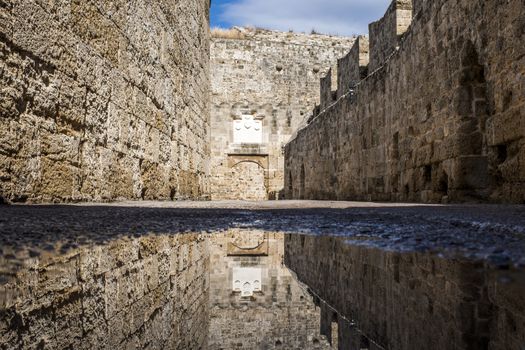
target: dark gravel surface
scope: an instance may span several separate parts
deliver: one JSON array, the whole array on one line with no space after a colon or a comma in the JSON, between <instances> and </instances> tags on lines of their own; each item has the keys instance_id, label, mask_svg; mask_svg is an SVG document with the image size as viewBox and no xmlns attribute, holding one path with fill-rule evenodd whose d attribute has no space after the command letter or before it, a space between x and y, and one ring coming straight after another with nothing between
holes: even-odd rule
<instances>
[{"instance_id":1,"label":"dark gravel surface","mask_svg":"<svg viewBox=\"0 0 525 350\"><path fill-rule=\"evenodd\" d=\"M440 206L400 205L367 203L294 201L253 203L245 202L124 203L111 205L55 206L0 206L0 249L2 259L15 260L38 255L45 251L58 251L62 253L80 246L105 243L121 237L135 237L147 234L174 234L186 232L212 232L234 228L257 229L301 234L324 235L345 235L348 243L402 251L427 251L445 255L449 254L486 260L497 266L513 265L525 268L525 206L478 205Z\"/></svg>"}]
</instances>

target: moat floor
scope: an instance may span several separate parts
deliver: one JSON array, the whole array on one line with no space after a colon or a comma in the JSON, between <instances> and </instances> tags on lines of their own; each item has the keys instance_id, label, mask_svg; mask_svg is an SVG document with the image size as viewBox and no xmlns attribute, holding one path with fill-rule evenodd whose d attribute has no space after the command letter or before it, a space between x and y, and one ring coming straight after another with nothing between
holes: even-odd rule
<instances>
[{"instance_id":1,"label":"moat floor","mask_svg":"<svg viewBox=\"0 0 525 350\"><path fill-rule=\"evenodd\" d=\"M513 264L522 267L525 263L525 206L489 205L434 205L317 201L283 201L245 202L239 201L189 202L142 202L94 203L75 205L26 205L0 206L0 243L3 257L12 260L24 259L28 254L37 256L42 252L59 251L63 253L79 246L104 243L122 237L149 234L174 234L186 232L219 232L235 227L289 233L347 236L349 243L373 246L390 250L413 251L429 251L487 260L497 265Z\"/></svg>"}]
</instances>

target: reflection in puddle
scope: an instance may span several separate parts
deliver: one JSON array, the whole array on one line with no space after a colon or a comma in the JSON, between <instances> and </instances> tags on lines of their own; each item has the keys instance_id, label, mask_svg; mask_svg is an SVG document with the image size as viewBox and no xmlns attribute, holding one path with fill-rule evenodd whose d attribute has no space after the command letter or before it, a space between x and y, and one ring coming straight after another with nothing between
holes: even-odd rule
<instances>
[{"instance_id":1,"label":"reflection in puddle","mask_svg":"<svg viewBox=\"0 0 525 350\"><path fill-rule=\"evenodd\" d=\"M204 349L370 349L428 350L459 349L522 350L525 339L525 274L522 267L490 266L485 262L455 257L446 257L429 252L384 250L366 241L351 241L345 236L287 234L235 228L223 232L171 234L154 234L124 238L99 245L74 249L69 252L34 256L24 260L0 259L0 273L10 273L0 284L0 349L168 349L181 350ZM11 268L17 262L18 269Z\"/></svg>"},{"instance_id":2,"label":"reflection in puddle","mask_svg":"<svg viewBox=\"0 0 525 350\"><path fill-rule=\"evenodd\" d=\"M330 349L331 347L325 336L320 335L320 308L314 304L314 297L308 293L306 287L298 282L284 265L284 234L267 233L260 231L247 231L233 230L226 233L213 235L210 248L210 329L208 343L209 349Z\"/></svg>"}]
</instances>

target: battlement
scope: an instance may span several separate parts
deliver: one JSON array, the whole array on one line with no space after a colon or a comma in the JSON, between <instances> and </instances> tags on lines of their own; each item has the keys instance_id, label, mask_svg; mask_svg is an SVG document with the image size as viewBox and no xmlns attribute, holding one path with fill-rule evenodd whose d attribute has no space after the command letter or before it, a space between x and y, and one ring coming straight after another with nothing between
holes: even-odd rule
<instances>
[{"instance_id":1,"label":"battlement","mask_svg":"<svg viewBox=\"0 0 525 350\"><path fill-rule=\"evenodd\" d=\"M331 76L322 80L321 93L324 99L308 123L285 148L285 180L286 198L379 200L433 202L468 201L523 202L525 198L525 130L519 127L524 116L523 99L524 46L522 18L525 14L525 5L514 2L499 5L480 0L458 2L451 0L394 0L380 20L370 24L368 48L365 37L359 37L348 54L338 61L338 88L336 102L330 99L329 88ZM489 22L495 16L501 20Z\"/></svg>"},{"instance_id":2,"label":"battlement","mask_svg":"<svg viewBox=\"0 0 525 350\"><path fill-rule=\"evenodd\" d=\"M327 75L320 79L320 109L323 110L333 104L337 99L338 74L338 71L337 67L333 67L328 70Z\"/></svg>"},{"instance_id":3,"label":"battlement","mask_svg":"<svg viewBox=\"0 0 525 350\"><path fill-rule=\"evenodd\" d=\"M408 30L412 21L412 0L394 0L381 19L369 25L370 36L358 36L355 40L349 53L344 57L338 60L337 64L320 82L320 90L321 102L319 108L315 110L313 117L322 112L357 85L361 81L381 67L396 50L402 37ZM423 8L425 0L418 0L417 5L419 10Z\"/></svg>"},{"instance_id":4,"label":"battlement","mask_svg":"<svg viewBox=\"0 0 525 350\"><path fill-rule=\"evenodd\" d=\"M369 25L370 44L370 55L369 72L372 72L382 66L390 54L395 51L403 34L408 30L412 20L412 0L394 0L391 4L382 18L378 21L374 22Z\"/></svg>"},{"instance_id":5,"label":"battlement","mask_svg":"<svg viewBox=\"0 0 525 350\"><path fill-rule=\"evenodd\" d=\"M344 57L338 61L337 68L338 77L337 81L338 85L337 90L337 98L339 98L347 92L351 88L358 84L358 82L366 77L368 73L369 55L369 41L367 36L359 36L349 53Z\"/></svg>"}]
</instances>

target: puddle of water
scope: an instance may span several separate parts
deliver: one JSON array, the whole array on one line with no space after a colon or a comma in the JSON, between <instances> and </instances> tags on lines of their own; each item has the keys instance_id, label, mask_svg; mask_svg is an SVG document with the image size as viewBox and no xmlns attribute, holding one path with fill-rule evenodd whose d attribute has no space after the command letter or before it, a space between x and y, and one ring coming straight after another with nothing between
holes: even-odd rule
<instances>
[{"instance_id":1,"label":"puddle of water","mask_svg":"<svg viewBox=\"0 0 525 350\"><path fill-rule=\"evenodd\" d=\"M222 349L332 349L326 336L320 334L320 308L315 305L313 296L307 291L307 287L298 282L284 264L284 234L259 231L250 231L232 230L227 233L214 235L211 241L210 252L210 328L208 342L209 349L215 350Z\"/></svg>"},{"instance_id":2,"label":"puddle of water","mask_svg":"<svg viewBox=\"0 0 525 350\"><path fill-rule=\"evenodd\" d=\"M376 342L385 348L409 350L462 348L491 349L519 349L525 342L525 275L522 270L493 270L478 261L442 257L431 253L379 249L367 243L366 234L350 241L347 237L319 236L272 232L245 228L236 228L221 232L166 235L154 234L115 240L102 245L30 257L26 260L0 259L0 302L0 349L185 349L227 350L232 349L382 349Z\"/></svg>"}]
</instances>

